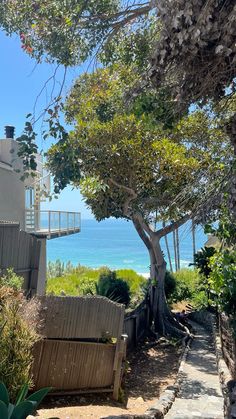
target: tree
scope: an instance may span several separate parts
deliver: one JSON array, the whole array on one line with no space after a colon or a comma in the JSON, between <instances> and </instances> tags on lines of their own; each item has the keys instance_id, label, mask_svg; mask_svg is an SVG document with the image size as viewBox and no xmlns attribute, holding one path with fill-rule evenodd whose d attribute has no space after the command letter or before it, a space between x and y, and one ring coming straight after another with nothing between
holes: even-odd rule
<instances>
[{"instance_id":1,"label":"tree","mask_svg":"<svg viewBox=\"0 0 236 419\"><path fill-rule=\"evenodd\" d=\"M94 75L83 75L76 83L68 99L66 109L68 119L75 124L73 132L66 136L49 150L48 156L49 166L55 178L57 191L70 182L80 187L85 200L98 221L109 217L124 218L132 221L135 228L147 248L150 258L150 275L153 282L150 295L156 330L163 334L181 335L183 331L173 317L167 305L164 289L164 281L166 270L166 265L160 243L161 238L183 224L190 218L198 215L198 208L203 206L207 193L215 194L217 189L222 182L227 156L223 151L222 142L222 132L213 125L206 115L201 112L186 117L172 129L162 129L167 116L153 110L162 108L160 92L154 91L138 98L128 112L124 105L125 90L135 78L134 69L120 66L98 70ZM159 220L166 220L166 226L155 231L155 223ZM222 147L222 155L219 158L219 149Z\"/></svg>"}]
</instances>

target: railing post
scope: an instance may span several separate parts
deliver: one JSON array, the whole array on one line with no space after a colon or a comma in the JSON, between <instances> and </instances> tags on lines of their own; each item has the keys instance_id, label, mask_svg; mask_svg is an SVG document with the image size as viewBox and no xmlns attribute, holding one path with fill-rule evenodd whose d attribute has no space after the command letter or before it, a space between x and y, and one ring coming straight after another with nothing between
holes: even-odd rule
<instances>
[{"instance_id":1,"label":"railing post","mask_svg":"<svg viewBox=\"0 0 236 419\"><path fill-rule=\"evenodd\" d=\"M59 213L59 235L61 235L61 210Z\"/></svg>"},{"instance_id":2,"label":"railing post","mask_svg":"<svg viewBox=\"0 0 236 419\"><path fill-rule=\"evenodd\" d=\"M67 212L67 234L69 234L69 212Z\"/></svg>"},{"instance_id":3,"label":"railing post","mask_svg":"<svg viewBox=\"0 0 236 419\"><path fill-rule=\"evenodd\" d=\"M49 237L51 237L51 211L49 211L49 218L48 222L49 230Z\"/></svg>"},{"instance_id":4,"label":"railing post","mask_svg":"<svg viewBox=\"0 0 236 419\"><path fill-rule=\"evenodd\" d=\"M74 223L74 233L76 229L75 222L75 214L76 216L75 212L73 215Z\"/></svg>"}]
</instances>

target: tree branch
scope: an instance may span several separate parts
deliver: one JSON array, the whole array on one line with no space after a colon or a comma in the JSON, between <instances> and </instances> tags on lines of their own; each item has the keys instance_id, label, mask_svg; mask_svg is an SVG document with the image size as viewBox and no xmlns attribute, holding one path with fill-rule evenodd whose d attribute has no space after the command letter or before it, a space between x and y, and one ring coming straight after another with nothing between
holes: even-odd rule
<instances>
[{"instance_id":1,"label":"tree branch","mask_svg":"<svg viewBox=\"0 0 236 419\"><path fill-rule=\"evenodd\" d=\"M124 185L119 183L112 178L109 179L109 180L113 185L118 187L118 188L122 189L127 192L131 195L132 195L133 199L137 198L137 193L130 187L128 187Z\"/></svg>"},{"instance_id":2,"label":"tree branch","mask_svg":"<svg viewBox=\"0 0 236 419\"><path fill-rule=\"evenodd\" d=\"M127 217L131 217L130 216L129 206L131 201L137 198L137 193L130 187L128 187L117 182L112 178L110 178L109 181L115 186L121 189L122 189L129 194L129 195L125 201L123 208L124 215L126 215Z\"/></svg>"},{"instance_id":3,"label":"tree branch","mask_svg":"<svg viewBox=\"0 0 236 419\"><path fill-rule=\"evenodd\" d=\"M188 214L186 215L180 219L163 228L158 230L153 234L157 235L159 238L163 237L171 232L172 232L176 229L182 225L191 218L191 214Z\"/></svg>"},{"instance_id":4,"label":"tree branch","mask_svg":"<svg viewBox=\"0 0 236 419\"><path fill-rule=\"evenodd\" d=\"M151 247L151 242L147 235L146 235L144 230L140 222L139 217L136 216L138 215L134 215L132 218L132 221L135 227L137 232L144 243L148 249L149 250L150 250L152 246Z\"/></svg>"}]
</instances>

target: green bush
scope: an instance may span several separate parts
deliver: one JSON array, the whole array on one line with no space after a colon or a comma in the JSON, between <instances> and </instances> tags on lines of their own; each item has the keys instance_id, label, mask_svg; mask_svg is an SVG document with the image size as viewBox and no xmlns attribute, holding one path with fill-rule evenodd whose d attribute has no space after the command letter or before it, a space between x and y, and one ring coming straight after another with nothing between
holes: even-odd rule
<instances>
[{"instance_id":1,"label":"green bush","mask_svg":"<svg viewBox=\"0 0 236 419\"><path fill-rule=\"evenodd\" d=\"M209 278L210 272L211 274L210 258L215 254L216 250L214 247L203 247L205 248L201 248L198 252L194 254L194 262L192 265L196 267L199 271L199 273L205 277L206 279Z\"/></svg>"},{"instance_id":2,"label":"green bush","mask_svg":"<svg viewBox=\"0 0 236 419\"><path fill-rule=\"evenodd\" d=\"M4 381L9 390L11 400L14 400L19 389L23 383L31 386L31 374L30 372L33 360L32 350L35 343L39 338L36 329L38 322L38 312L39 306L36 300L27 301L20 290L18 289L21 279L13 275L11 280L10 272L8 272L6 281L6 276L1 277L0 283L5 285L0 285L0 375L0 381ZM12 287L8 286L12 283Z\"/></svg>"},{"instance_id":3,"label":"green bush","mask_svg":"<svg viewBox=\"0 0 236 419\"><path fill-rule=\"evenodd\" d=\"M19 290L18 291L22 288L23 282L23 278L16 275L12 268L10 268L6 270L6 272L1 274L0 277L0 287L9 287L15 290Z\"/></svg>"},{"instance_id":4,"label":"green bush","mask_svg":"<svg viewBox=\"0 0 236 419\"><path fill-rule=\"evenodd\" d=\"M176 289L176 281L174 276L171 272L167 271L165 277L165 294L167 299L168 299L172 296Z\"/></svg>"},{"instance_id":5,"label":"green bush","mask_svg":"<svg viewBox=\"0 0 236 419\"><path fill-rule=\"evenodd\" d=\"M209 279L210 290L214 297L214 301L212 301L213 304L216 303L220 309L230 315L236 316L236 250L230 249L225 249L214 254L210 260L210 265L211 271Z\"/></svg>"},{"instance_id":6,"label":"green bush","mask_svg":"<svg viewBox=\"0 0 236 419\"><path fill-rule=\"evenodd\" d=\"M116 270L116 272L117 276L127 282L130 288L130 290L131 294L136 295L143 295L147 284L147 280L142 276L138 274L138 273L131 269L118 269L120 270Z\"/></svg>"},{"instance_id":7,"label":"green bush","mask_svg":"<svg viewBox=\"0 0 236 419\"><path fill-rule=\"evenodd\" d=\"M98 282L96 286L97 294L100 295L104 296L110 299L119 303L125 304L127 306L129 303L131 298L130 295L130 289L128 283L123 280L124 279L117 278L116 272L108 270L107 272L104 272L100 274Z\"/></svg>"},{"instance_id":8,"label":"green bush","mask_svg":"<svg viewBox=\"0 0 236 419\"><path fill-rule=\"evenodd\" d=\"M184 268L172 274L176 282L176 286L173 292L169 298L170 302L190 301L194 306L196 298L196 305L199 305L200 301L198 297L199 292L203 290L202 280L197 270Z\"/></svg>"}]
</instances>

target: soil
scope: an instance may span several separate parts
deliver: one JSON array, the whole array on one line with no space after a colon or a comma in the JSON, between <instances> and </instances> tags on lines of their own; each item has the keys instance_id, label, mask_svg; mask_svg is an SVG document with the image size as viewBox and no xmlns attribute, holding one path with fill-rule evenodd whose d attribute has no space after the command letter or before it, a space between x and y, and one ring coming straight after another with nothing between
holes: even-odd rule
<instances>
[{"instance_id":1,"label":"soil","mask_svg":"<svg viewBox=\"0 0 236 419\"><path fill-rule=\"evenodd\" d=\"M178 368L179 350L175 347L162 339L158 343L147 341L139 345L128 357L128 366L123 385L122 399L122 403L115 402L108 394L99 394L71 396L64 396L60 398L51 397L47 399L42 408L38 412L37 419L68 419L87 418L98 419L104 416L124 414L142 414L153 404L167 386L174 383Z\"/></svg>"}]
</instances>

